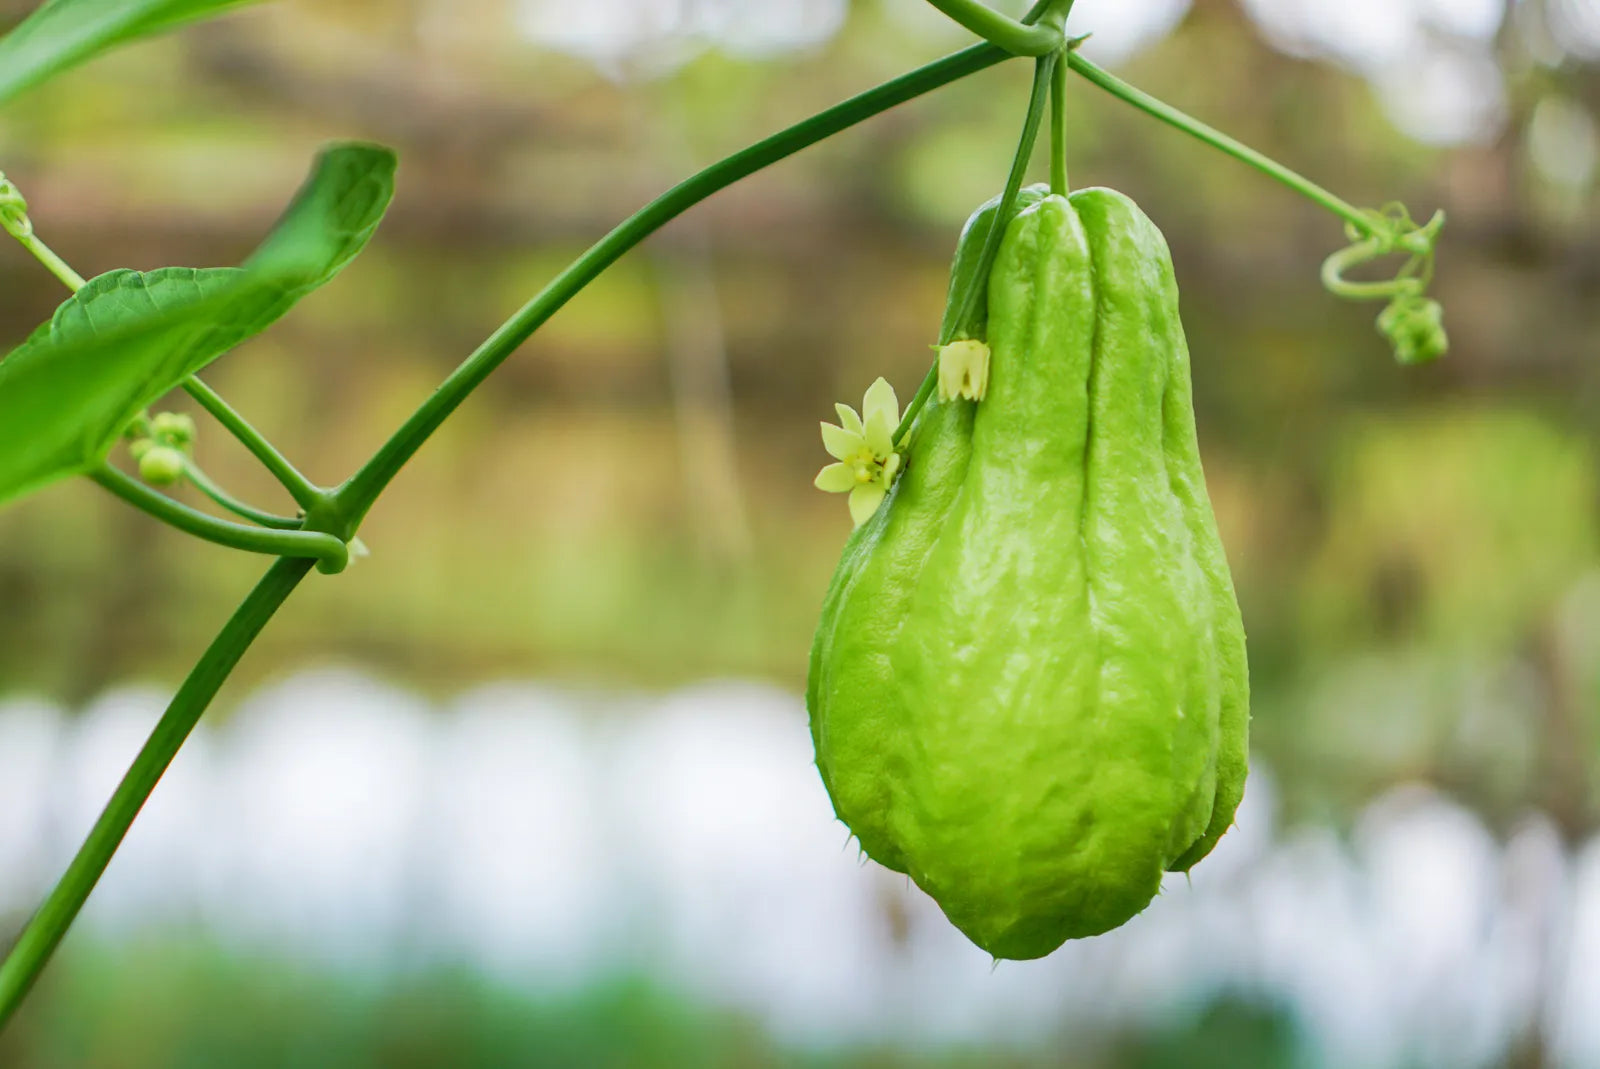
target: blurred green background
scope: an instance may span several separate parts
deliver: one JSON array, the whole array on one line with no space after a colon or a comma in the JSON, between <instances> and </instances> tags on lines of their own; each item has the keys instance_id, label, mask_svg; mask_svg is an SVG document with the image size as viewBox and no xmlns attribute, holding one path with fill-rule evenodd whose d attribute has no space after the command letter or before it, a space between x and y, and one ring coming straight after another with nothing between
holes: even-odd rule
<instances>
[{"instance_id":1,"label":"blurred green background","mask_svg":"<svg viewBox=\"0 0 1600 1069\"><path fill-rule=\"evenodd\" d=\"M1419 217L1448 210L1436 294L1446 307L1455 350L1436 367L1399 369L1372 325L1378 309L1335 303L1317 284L1320 259L1344 242L1337 222L1256 174L1075 81L1071 97L1073 182L1115 186L1137 198L1172 242L1191 344L1205 464L1251 637L1257 761L1272 772L1281 827L1346 833L1395 787L1428 784L1511 852L1533 826L1574 869L1600 828L1600 199L1600 4L1590 0L1083 0L1073 20L1092 57L1367 207L1403 199ZM817 606L850 523L841 502L810 488L823 456L815 425L883 373L909 398L927 365L958 226L1002 181L1025 101L1029 70L1018 62L942 91L807 152L700 207L609 273L533 338L399 479L361 533L374 554L339 580L315 580L272 625L217 709L219 722L258 685L312 665L351 664L432 701L492 679L538 680L578 690L655 694L708 678L752 678L798 693ZM324 140L369 137L401 151L400 194L377 240L346 274L207 376L316 479L340 480L496 325L601 233L673 181L752 140L964 42L920 1L282 0L115 53L22 98L0 116L0 165L28 196L39 233L79 271L234 263L267 228ZM1281 992L1216 993L1180 1012L1008 1047L799 1044L652 977L612 977L540 997L430 964L378 985L290 960L264 963L177 933L167 942L84 941L0 1045L0 1064L25 1066L1046 1065L1109 1067L1339 1065L1305 1039ZM115 686L175 684L260 569L260 562L183 540L83 483L59 486L0 513L0 694L36 696L71 714ZM1555 894L1517 1003L1478 1062L1413 1051L1398 1065L1600 1065L1563 1038L1572 980L1600 972L1577 891ZM64 295L20 249L0 249L0 331L19 341ZM214 477L259 503L284 504L242 451L208 428L198 456ZM0 1L0 26L34 6ZM42 881L0 907L26 911Z\"/></svg>"}]
</instances>

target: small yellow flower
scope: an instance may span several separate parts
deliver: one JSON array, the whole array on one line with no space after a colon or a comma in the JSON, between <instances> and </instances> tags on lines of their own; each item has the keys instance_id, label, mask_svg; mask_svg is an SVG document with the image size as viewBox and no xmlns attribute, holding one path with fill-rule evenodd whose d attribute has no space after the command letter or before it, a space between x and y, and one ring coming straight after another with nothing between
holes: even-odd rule
<instances>
[{"instance_id":1,"label":"small yellow flower","mask_svg":"<svg viewBox=\"0 0 1600 1069\"><path fill-rule=\"evenodd\" d=\"M948 402L959 397L973 401L983 401L987 391L991 351L984 342L972 339L954 342L939 349L939 394L942 401Z\"/></svg>"},{"instance_id":2,"label":"small yellow flower","mask_svg":"<svg viewBox=\"0 0 1600 1069\"><path fill-rule=\"evenodd\" d=\"M900 419L898 399L892 386L881 376L865 393L861 415L845 404L835 405L841 425L821 424L824 447L838 461L822 470L815 481L816 487L828 492L849 494L849 506L853 520L858 527L874 514L901 470L902 458L893 449L893 436Z\"/></svg>"}]
</instances>

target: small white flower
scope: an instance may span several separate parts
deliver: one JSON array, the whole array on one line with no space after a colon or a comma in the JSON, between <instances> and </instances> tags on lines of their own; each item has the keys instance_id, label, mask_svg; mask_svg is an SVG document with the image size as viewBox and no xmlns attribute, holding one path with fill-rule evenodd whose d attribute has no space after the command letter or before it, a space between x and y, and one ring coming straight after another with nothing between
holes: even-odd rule
<instances>
[{"instance_id":1,"label":"small white flower","mask_svg":"<svg viewBox=\"0 0 1600 1069\"><path fill-rule=\"evenodd\" d=\"M880 376L865 393L861 415L845 404L836 404L840 425L822 423L821 431L825 448L837 461L822 470L814 483L818 488L831 493L848 493L851 516L858 527L874 514L901 470L902 457L894 451L893 436L900 419L898 399L892 386Z\"/></svg>"},{"instance_id":2,"label":"small white flower","mask_svg":"<svg viewBox=\"0 0 1600 1069\"><path fill-rule=\"evenodd\" d=\"M982 402L987 392L991 351L984 342L967 338L944 346L939 351L939 398L946 402L959 398Z\"/></svg>"}]
</instances>

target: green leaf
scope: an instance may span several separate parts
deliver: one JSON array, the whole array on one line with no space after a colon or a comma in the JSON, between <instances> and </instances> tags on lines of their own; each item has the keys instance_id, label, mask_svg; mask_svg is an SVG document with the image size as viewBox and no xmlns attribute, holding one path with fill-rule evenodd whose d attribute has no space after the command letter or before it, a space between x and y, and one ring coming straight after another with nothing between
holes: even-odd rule
<instances>
[{"instance_id":1,"label":"green leaf","mask_svg":"<svg viewBox=\"0 0 1600 1069\"><path fill-rule=\"evenodd\" d=\"M181 24L209 17L256 0L47 0L0 41L0 103L37 84L108 49L137 38L161 32Z\"/></svg>"},{"instance_id":2,"label":"green leaf","mask_svg":"<svg viewBox=\"0 0 1600 1069\"><path fill-rule=\"evenodd\" d=\"M388 149L351 143L326 150L278 225L242 268L167 268L147 273L119 269L91 280L0 364L0 503L62 477L80 473L99 463L142 410L227 351L267 328L299 299L329 280L362 249L381 219L392 195L395 157Z\"/></svg>"}]
</instances>

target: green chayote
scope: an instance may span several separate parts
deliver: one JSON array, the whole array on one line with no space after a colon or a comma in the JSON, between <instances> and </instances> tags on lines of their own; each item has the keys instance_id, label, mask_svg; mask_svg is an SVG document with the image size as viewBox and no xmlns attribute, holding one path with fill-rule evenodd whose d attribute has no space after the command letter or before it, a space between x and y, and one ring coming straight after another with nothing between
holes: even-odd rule
<instances>
[{"instance_id":1,"label":"green chayote","mask_svg":"<svg viewBox=\"0 0 1600 1069\"><path fill-rule=\"evenodd\" d=\"M1149 905L1166 871L1185 871L1207 855L1234 818L1247 774L1248 678L1242 621L1207 493L1196 440L1188 358L1170 255L1162 234L1129 198L1093 188L1063 198L1032 190L1007 228L987 286L987 312L945 331L986 341L992 352L984 401L930 399L913 426L903 471L880 508L852 536L826 598L812 653L808 697L818 767L838 813L873 859L911 876L974 942L999 958L1031 958L1121 925ZM998 211L991 203L969 224L957 257L955 290Z\"/></svg>"}]
</instances>

